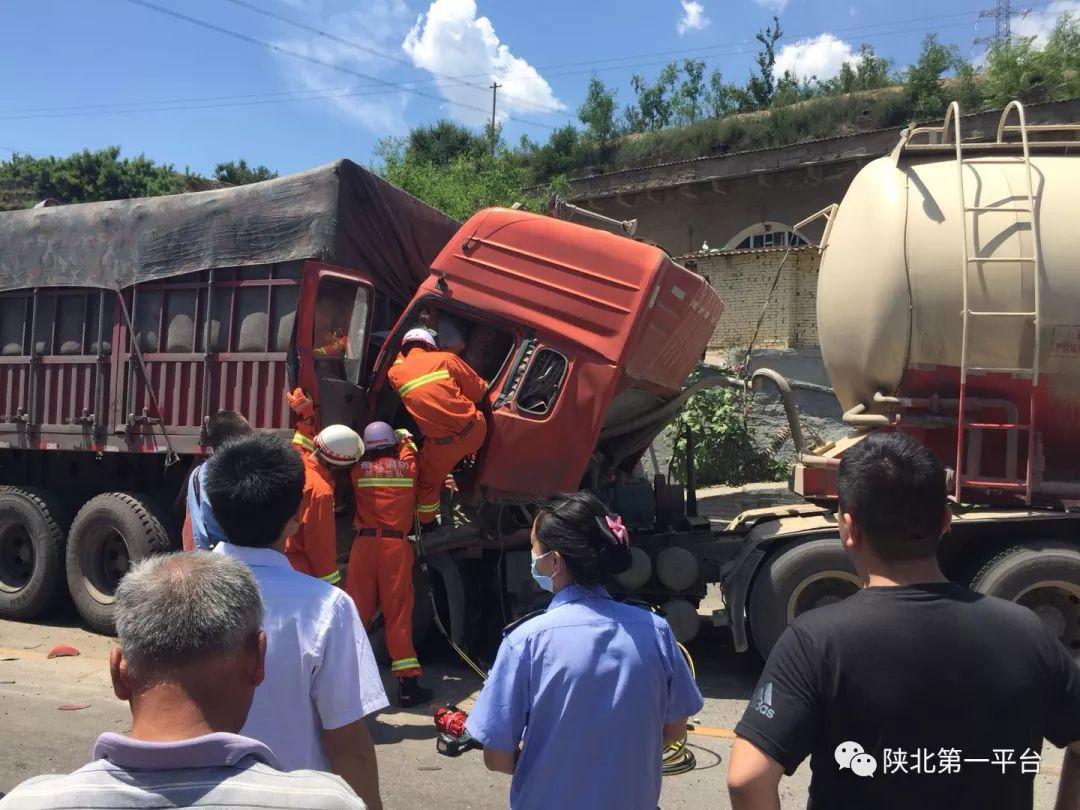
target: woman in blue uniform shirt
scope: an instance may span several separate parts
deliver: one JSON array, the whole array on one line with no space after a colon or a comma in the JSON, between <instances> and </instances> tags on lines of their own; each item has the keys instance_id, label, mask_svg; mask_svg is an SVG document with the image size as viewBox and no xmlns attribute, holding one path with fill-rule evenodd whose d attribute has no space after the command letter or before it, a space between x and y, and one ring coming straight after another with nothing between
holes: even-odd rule
<instances>
[{"instance_id":1,"label":"woman in blue uniform shirt","mask_svg":"<svg viewBox=\"0 0 1080 810\"><path fill-rule=\"evenodd\" d=\"M487 768L513 775L509 805L516 810L536 808L608 808L656 810L660 793L662 748L682 738L687 718L700 710L704 702L666 621L648 610L614 601L602 585L607 577L627 570L631 562L628 532L594 495L583 492L559 496L537 514L532 530L533 575L540 587L555 594L546 611L513 627L503 640L494 666L466 725L470 734L483 744Z\"/></svg>"}]
</instances>

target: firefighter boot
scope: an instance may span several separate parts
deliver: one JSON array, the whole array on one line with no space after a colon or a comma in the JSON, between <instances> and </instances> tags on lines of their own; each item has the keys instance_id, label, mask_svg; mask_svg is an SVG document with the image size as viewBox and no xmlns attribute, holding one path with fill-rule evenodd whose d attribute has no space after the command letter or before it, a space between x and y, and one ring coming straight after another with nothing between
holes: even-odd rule
<instances>
[{"instance_id":1,"label":"firefighter boot","mask_svg":"<svg viewBox=\"0 0 1080 810\"><path fill-rule=\"evenodd\" d=\"M433 691L420 685L418 677L407 677L398 680L398 706L402 708L411 708L429 703L433 696Z\"/></svg>"}]
</instances>

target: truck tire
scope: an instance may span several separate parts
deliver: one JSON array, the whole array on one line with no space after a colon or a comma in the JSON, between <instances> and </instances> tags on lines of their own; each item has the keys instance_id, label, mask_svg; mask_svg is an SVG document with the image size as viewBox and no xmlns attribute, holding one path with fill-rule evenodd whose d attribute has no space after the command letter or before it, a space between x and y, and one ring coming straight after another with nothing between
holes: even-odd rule
<instances>
[{"instance_id":1,"label":"truck tire","mask_svg":"<svg viewBox=\"0 0 1080 810\"><path fill-rule=\"evenodd\" d=\"M131 564L153 554L172 550L174 544L155 508L145 496L111 491L94 497L81 508L73 521L69 537L66 558L68 587L76 607L83 620L95 631L112 635L115 631L113 611L115 588Z\"/></svg>"},{"instance_id":2,"label":"truck tire","mask_svg":"<svg viewBox=\"0 0 1080 810\"><path fill-rule=\"evenodd\" d=\"M1075 657L1080 658L1080 549L1068 544L1046 541L1015 546L1001 553L988 562L973 580L972 589L977 592L1010 600L1033 610L1051 633L1059 638Z\"/></svg>"},{"instance_id":3,"label":"truck tire","mask_svg":"<svg viewBox=\"0 0 1080 810\"><path fill-rule=\"evenodd\" d=\"M787 547L767 560L757 575L752 586L749 607L749 620L754 644L762 658L766 658L781 635L794 618L811 609L839 601L857 592L862 585L838 538L830 537L801 542Z\"/></svg>"},{"instance_id":4,"label":"truck tire","mask_svg":"<svg viewBox=\"0 0 1080 810\"><path fill-rule=\"evenodd\" d=\"M46 612L63 593L65 543L67 530L67 513L54 497L40 490L28 488L6 487L0 489L0 619L34 619Z\"/></svg>"}]
</instances>

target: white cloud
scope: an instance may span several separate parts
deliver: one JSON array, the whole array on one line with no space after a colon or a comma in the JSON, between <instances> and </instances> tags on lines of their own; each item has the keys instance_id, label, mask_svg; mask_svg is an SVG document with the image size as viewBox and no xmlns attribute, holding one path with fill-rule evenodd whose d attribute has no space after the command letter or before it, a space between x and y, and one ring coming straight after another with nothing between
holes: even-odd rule
<instances>
[{"instance_id":1,"label":"white cloud","mask_svg":"<svg viewBox=\"0 0 1080 810\"><path fill-rule=\"evenodd\" d=\"M468 84L458 81L439 81L439 92L449 101L448 112L459 121L472 126L481 126L489 120L491 92L487 87L493 80L502 86L498 93L498 116L503 119L511 113L534 116L566 109L546 80L525 60L516 56L501 42L489 18L477 17L476 0L432 0L427 12L419 15L400 46L415 66L441 76L470 76Z\"/></svg>"},{"instance_id":2,"label":"white cloud","mask_svg":"<svg viewBox=\"0 0 1080 810\"><path fill-rule=\"evenodd\" d=\"M1022 37L1035 37L1037 42L1044 42L1055 26L1060 15L1064 13L1080 14L1080 0L1070 0L1070 2L1054 3L1052 8L1041 11L1029 11L1022 16L1018 14L1014 16L1011 27L1012 35Z\"/></svg>"},{"instance_id":3,"label":"white cloud","mask_svg":"<svg viewBox=\"0 0 1080 810\"><path fill-rule=\"evenodd\" d=\"M708 26L711 22L705 14L704 6L695 0L680 0L683 13L676 26L678 34L682 36L690 32L702 30Z\"/></svg>"},{"instance_id":4,"label":"white cloud","mask_svg":"<svg viewBox=\"0 0 1080 810\"><path fill-rule=\"evenodd\" d=\"M788 0L753 0L756 4L765 8L769 9L778 14L784 11L788 3Z\"/></svg>"},{"instance_id":5,"label":"white cloud","mask_svg":"<svg viewBox=\"0 0 1080 810\"><path fill-rule=\"evenodd\" d=\"M854 62L857 57L850 44L841 40L828 32L813 38L805 39L783 47L776 56L774 75L780 76L789 70L801 80L815 77L820 80L825 80L836 76L844 62Z\"/></svg>"},{"instance_id":6,"label":"white cloud","mask_svg":"<svg viewBox=\"0 0 1080 810\"><path fill-rule=\"evenodd\" d=\"M410 94L349 74L346 70L380 78L394 67L394 62L371 51L396 56L399 38L412 19L404 0L363 0L349 11L326 19L312 18L310 24L351 43L360 43L371 50L365 51L345 43L314 35L306 39L277 42L281 47L344 69L340 71L281 54L281 67L292 90L318 90L366 85L355 90L320 94L331 107L347 118L379 134L401 133L408 129L405 113ZM283 0L299 8L305 5L304 0Z\"/></svg>"}]
</instances>

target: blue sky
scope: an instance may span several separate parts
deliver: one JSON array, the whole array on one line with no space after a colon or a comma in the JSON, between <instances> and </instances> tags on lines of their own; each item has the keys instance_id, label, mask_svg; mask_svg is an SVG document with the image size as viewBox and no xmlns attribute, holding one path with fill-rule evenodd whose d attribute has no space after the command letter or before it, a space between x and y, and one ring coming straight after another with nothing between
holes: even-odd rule
<instances>
[{"instance_id":1,"label":"blue sky","mask_svg":"<svg viewBox=\"0 0 1080 810\"><path fill-rule=\"evenodd\" d=\"M0 28L5 34L0 56L0 159L15 149L42 156L118 144L126 155L142 154L208 174L216 162L244 157L287 174L344 156L368 164L377 140L444 117L477 126L490 112L492 75L502 84L499 108L509 140L525 134L539 141L573 117L592 73L618 89L622 105L631 100L630 77L635 71L650 78L671 58L700 57L731 79L745 80L756 50L753 35L778 12L785 30L780 62L802 73L830 74L865 41L903 67L915 57L924 34L931 31L975 57L972 38L993 33L993 22L977 19L977 11L994 0L911 0L904 4L873 0L468 0L9 0L0 3ZM1032 0L1028 16L1013 25L1023 33L1045 33L1061 10L1080 8L1080 0ZM274 49L172 17L139 3L146 2L278 47ZM304 28L256 12L260 10L303 24Z\"/></svg>"}]
</instances>

